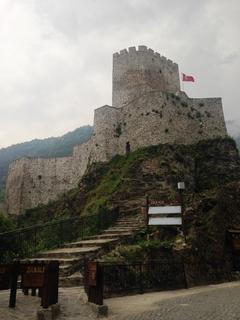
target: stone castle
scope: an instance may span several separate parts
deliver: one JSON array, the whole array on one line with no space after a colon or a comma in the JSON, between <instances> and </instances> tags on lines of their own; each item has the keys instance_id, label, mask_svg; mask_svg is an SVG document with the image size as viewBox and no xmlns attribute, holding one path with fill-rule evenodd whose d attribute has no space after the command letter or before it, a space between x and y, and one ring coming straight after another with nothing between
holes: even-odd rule
<instances>
[{"instance_id":1,"label":"stone castle","mask_svg":"<svg viewBox=\"0 0 240 320\"><path fill-rule=\"evenodd\" d=\"M180 83L178 65L145 46L139 46L138 49L132 47L127 50L125 49L113 55L113 83L112 106L106 105L95 110L94 117L94 133L88 142L74 147L72 157L54 158L24 158L17 160L10 165L6 188L6 204L8 213L17 215L23 213L25 209L48 203L49 201L57 199L58 195L76 186L90 164L94 162L107 161L117 154L123 155L127 152L143 147L162 143L177 144L195 144L201 140L212 139L219 137L226 137L227 133L224 118L221 98L189 98L180 88Z\"/></svg>"}]
</instances>

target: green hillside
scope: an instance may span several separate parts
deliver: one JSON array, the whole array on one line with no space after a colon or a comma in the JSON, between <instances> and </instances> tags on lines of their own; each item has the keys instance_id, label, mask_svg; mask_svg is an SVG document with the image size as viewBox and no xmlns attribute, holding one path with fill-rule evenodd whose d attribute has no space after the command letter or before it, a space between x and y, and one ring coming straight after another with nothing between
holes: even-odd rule
<instances>
[{"instance_id":1,"label":"green hillside","mask_svg":"<svg viewBox=\"0 0 240 320\"><path fill-rule=\"evenodd\" d=\"M232 181L240 181L240 161L234 140L229 138L204 141L195 145L160 145L140 149L131 153L127 156L115 156L109 163L96 163L91 166L80 182L78 187L60 196L58 200L49 204L49 205L27 210L26 216L21 216L22 221L26 218L31 220L27 224L33 224L39 221L49 221L50 219L58 217L93 213L98 212L100 208L105 207L109 209L113 206L120 206L123 211L141 206L145 200L146 194L163 198L175 198L177 194L176 186L178 181L185 181L189 194L198 194L215 190Z\"/></svg>"},{"instance_id":2,"label":"green hillside","mask_svg":"<svg viewBox=\"0 0 240 320\"><path fill-rule=\"evenodd\" d=\"M90 126L83 126L72 131L60 137L52 137L45 139L36 139L31 141L18 144L10 146L9 147L0 149L0 201L3 196L3 191L9 164L13 161L17 159L25 156L36 157L59 157L66 156L71 154L74 146L85 142L89 139L92 133L93 128Z\"/></svg>"},{"instance_id":3,"label":"green hillside","mask_svg":"<svg viewBox=\"0 0 240 320\"><path fill-rule=\"evenodd\" d=\"M87 215L100 212L109 212L111 208L119 207L121 212L131 215L134 211L141 212L140 207L146 203L146 195L153 199L166 200L166 204L179 198L177 190L177 181L185 181L186 189L183 194L184 208L184 225L185 241L179 232L170 228L151 227L149 230L143 229L131 245L118 248L105 259L109 261L128 262L151 259L159 259L159 256L168 259L177 255L184 258L187 278L190 285L200 285L206 283L226 280L232 269L230 248L226 241L227 230L239 228L240 222L240 161L237 148L234 140L228 138L203 141L195 145L161 145L140 149L125 156L117 156L107 163L93 164L80 182L78 187L64 194L56 201L44 206L28 210L25 214L19 217L18 226L25 226L61 218L74 215ZM147 231L151 241L146 241L147 237Z\"/></svg>"}]
</instances>

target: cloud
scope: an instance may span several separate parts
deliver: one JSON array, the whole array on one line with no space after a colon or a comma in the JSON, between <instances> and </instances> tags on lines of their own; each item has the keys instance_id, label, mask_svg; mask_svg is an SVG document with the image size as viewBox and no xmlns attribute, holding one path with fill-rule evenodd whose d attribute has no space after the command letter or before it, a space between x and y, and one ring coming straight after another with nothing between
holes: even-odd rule
<instances>
[{"instance_id":1,"label":"cloud","mask_svg":"<svg viewBox=\"0 0 240 320\"><path fill-rule=\"evenodd\" d=\"M1 43L0 60L0 147L30 139L62 134L81 125L93 122L93 109L105 104L111 104L111 73L112 53L132 45L145 44L179 63L180 70L195 75L197 82L193 85L185 85L185 89L190 96L223 96L225 117L229 120L234 119L240 124L238 77L240 72L239 59L240 45L238 40L240 27L240 3L236 0L204 0L200 1L186 0L180 3L176 0L169 1L163 0L91 0L87 1L79 0L0 0L0 39Z\"/></svg>"}]
</instances>

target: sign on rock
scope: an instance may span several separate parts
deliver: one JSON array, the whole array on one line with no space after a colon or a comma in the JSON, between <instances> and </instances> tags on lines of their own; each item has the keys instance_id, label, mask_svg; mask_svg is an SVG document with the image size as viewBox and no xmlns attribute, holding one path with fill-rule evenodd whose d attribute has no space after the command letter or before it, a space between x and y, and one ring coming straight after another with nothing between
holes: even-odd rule
<instances>
[{"instance_id":1,"label":"sign on rock","mask_svg":"<svg viewBox=\"0 0 240 320\"><path fill-rule=\"evenodd\" d=\"M150 226L158 226L156 225L165 226L181 226L182 224L182 206L177 203L172 204L168 205L161 203L161 201L153 200L149 200L147 203L147 224Z\"/></svg>"}]
</instances>

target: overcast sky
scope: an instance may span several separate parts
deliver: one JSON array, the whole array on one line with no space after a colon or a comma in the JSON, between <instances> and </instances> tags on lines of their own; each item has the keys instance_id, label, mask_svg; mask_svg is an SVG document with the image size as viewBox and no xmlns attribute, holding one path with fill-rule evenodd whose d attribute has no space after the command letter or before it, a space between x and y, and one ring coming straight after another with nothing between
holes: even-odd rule
<instances>
[{"instance_id":1,"label":"overcast sky","mask_svg":"<svg viewBox=\"0 0 240 320\"><path fill-rule=\"evenodd\" d=\"M0 0L0 148L11 144L33 139L61 135L82 125L93 123L93 109L105 104L111 104L111 87L112 53L134 45L146 45L178 63L181 72L194 75L196 79L196 84L185 84L185 90L190 97L222 96L223 100L225 119L233 121L240 129L240 79L240 0L234 0L87 0Z\"/></svg>"}]
</instances>

